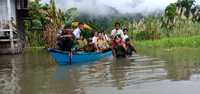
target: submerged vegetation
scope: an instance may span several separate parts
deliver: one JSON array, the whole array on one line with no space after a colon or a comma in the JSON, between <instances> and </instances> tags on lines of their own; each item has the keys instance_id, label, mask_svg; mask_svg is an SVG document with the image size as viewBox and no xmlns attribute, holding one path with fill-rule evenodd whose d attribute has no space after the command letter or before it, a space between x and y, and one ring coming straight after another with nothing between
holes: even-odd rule
<instances>
[{"instance_id":1,"label":"submerged vegetation","mask_svg":"<svg viewBox=\"0 0 200 94\"><path fill-rule=\"evenodd\" d=\"M136 40L138 45L145 46L158 46L165 47L184 46L195 47L200 46L199 36L200 32L200 9L199 5L195 4L195 0L179 0L175 3L168 5L163 13L153 13L146 16L139 14L125 14L127 15L118 14L118 16L111 15L103 16L92 16L88 14L80 13L77 8L71 8L66 11L62 11L56 8L54 0L50 0L49 4L42 4L38 1L30 3L30 14L32 18L32 22L26 21L26 27L27 42L28 46L36 46L55 47L56 34L61 27L65 24L70 24L73 22L79 21L87 24L91 27L96 31L105 31L106 33L110 33L112 26L113 28L113 23L117 21L122 23L124 27L129 27L129 35L131 39ZM86 32L84 36L89 36L90 33Z\"/></svg>"}]
</instances>

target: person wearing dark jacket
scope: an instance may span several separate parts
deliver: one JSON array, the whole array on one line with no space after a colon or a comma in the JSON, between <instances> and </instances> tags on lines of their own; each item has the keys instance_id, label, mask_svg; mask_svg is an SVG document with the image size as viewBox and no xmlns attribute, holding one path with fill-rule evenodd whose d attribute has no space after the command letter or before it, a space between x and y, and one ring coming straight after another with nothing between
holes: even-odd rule
<instances>
[{"instance_id":1,"label":"person wearing dark jacket","mask_svg":"<svg viewBox=\"0 0 200 94\"><path fill-rule=\"evenodd\" d=\"M59 40L58 44L59 48L60 49L64 51L71 51L71 50L73 47L75 37L73 33L73 28L72 30L70 26L66 26L59 32L58 37L58 42Z\"/></svg>"}]
</instances>

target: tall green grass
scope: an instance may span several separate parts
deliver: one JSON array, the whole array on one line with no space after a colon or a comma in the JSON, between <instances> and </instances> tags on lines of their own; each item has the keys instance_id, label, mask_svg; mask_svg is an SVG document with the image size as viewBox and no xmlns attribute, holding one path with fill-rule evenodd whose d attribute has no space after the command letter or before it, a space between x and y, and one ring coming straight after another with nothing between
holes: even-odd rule
<instances>
[{"instance_id":1,"label":"tall green grass","mask_svg":"<svg viewBox=\"0 0 200 94\"><path fill-rule=\"evenodd\" d=\"M38 31L26 31L26 47L43 47L44 45L43 36L42 32Z\"/></svg>"},{"instance_id":2,"label":"tall green grass","mask_svg":"<svg viewBox=\"0 0 200 94\"><path fill-rule=\"evenodd\" d=\"M137 22L131 23L129 23L129 36L134 39L139 40L155 40L164 38L169 37L188 37L193 36L200 35L200 23L195 21L188 20L176 19L175 23L173 24L173 28L170 29L165 27L168 24L164 24L162 20L160 18L152 17L148 17L144 19L144 21Z\"/></svg>"},{"instance_id":3,"label":"tall green grass","mask_svg":"<svg viewBox=\"0 0 200 94\"><path fill-rule=\"evenodd\" d=\"M194 48L200 47L200 36L193 36L191 37L183 37L169 38L165 38L158 40L148 40L136 41L135 43L137 47L144 47L159 48L165 48L180 47L196 47Z\"/></svg>"}]
</instances>

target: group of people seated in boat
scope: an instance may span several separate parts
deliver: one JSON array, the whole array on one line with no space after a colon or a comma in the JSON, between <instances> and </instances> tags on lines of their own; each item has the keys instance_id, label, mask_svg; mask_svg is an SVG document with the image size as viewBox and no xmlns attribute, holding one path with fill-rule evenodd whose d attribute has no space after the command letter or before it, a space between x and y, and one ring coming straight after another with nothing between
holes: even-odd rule
<instances>
[{"instance_id":1,"label":"group of people seated in boat","mask_svg":"<svg viewBox=\"0 0 200 94\"><path fill-rule=\"evenodd\" d=\"M58 38L58 47L60 50L67 51L76 51L95 52L101 52L110 49L112 49L113 53L113 55L117 57L119 56L132 55L133 50L135 52L136 52L135 48L131 45L128 35L128 30L129 29L125 28L122 30L120 26L120 23L115 23L115 28L112 30L111 35L112 36L109 36L103 32L99 32L97 31L93 32L93 37L85 39L81 32L84 30L84 25L83 23L79 23L77 28L73 30L70 25L66 25L63 29L60 30L57 36Z\"/></svg>"},{"instance_id":2,"label":"group of people seated in boat","mask_svg":"<svg viewBox=\"0 0 200 94\"><path fill-rule=\"evenodd\" d=\"M103 32L95 32L93 37L92 38L92 44L93 44L95 49L96 49L97 52L100 52L106 50L110 48L109 43L110 40L108 36Z\"/></svg>"}]
</instances>

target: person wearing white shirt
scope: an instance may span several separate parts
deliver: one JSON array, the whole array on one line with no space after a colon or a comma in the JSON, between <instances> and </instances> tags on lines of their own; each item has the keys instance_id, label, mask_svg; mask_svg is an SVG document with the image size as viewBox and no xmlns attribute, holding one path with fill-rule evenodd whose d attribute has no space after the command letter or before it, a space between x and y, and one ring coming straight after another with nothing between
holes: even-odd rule
<instances>
[{"instance_id":1,"label":"person wearing white shirt","mask_svg":"<svg viewBox=\"0 0 200 94\"><path fill-rule=\"evenodd\" d=\"M98 32L95 32L93 37L92 38L92 44L94 45L95 49L99 48L97 46L97 41L99 37L98 34Z\"/></svg>"},{"instance_id":2,"label":"person wearing white shirt","mask_svg":"<svg viewBox=\"0 0 200 94\"><path fill-rule=\"evenodd\" d=\"M123 40L126 41L126 39L130 38L128 36L128 29L126 27L124 30L123 28L124 36Z\"/></svg>"},{"instance_id":3,"label":"person wearing white shirt","mask_svg":"<svg viewBox=\"0 0 200 94\"><path fill-rule=\"evenodd\" d=\"M95 32L95 33L92 39L92 43L95 44L96 44L98 37L98 32Z\"/></svg>"},{"instance_id":4,"label":"person wearing white shirt","mask_svg":"<svg viewBox=\"0 0 200 94\"><path fill-rule=\"evenodd\" d=\"M79 39L81 34L81 30L85 29L84 28L84 24L83 23L79 23L77 28L73 31L73 33L77 39Z\"/></svg>"},{"instance_id":5,"label":"person wearing white shirt","mask_svg":"<svg viewBox=\"0 0 200 94\"><path fill-rule=\"evenodd\" d=\"M122 30L120 28L120 23L115 23L115 30L114 28L111 32L111 35L113 38L117 36L118 35L120 35L121 38L124 39L124 34Z\"/></svg>"}]
</instances>

